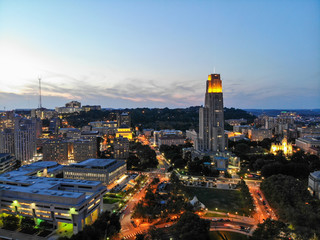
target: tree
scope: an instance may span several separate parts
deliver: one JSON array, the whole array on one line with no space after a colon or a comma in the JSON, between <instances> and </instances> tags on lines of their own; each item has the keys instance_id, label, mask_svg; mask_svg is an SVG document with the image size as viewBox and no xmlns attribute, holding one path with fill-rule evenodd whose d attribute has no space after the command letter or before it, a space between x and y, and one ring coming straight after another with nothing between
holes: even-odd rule
<instances>
[{"instance_id":1,"label":"tree","mask_svg":"<svg viewBox=\"0 0 320 240\"><path fill-rule=\"evenodd\" d=\"M293 177L284 175L273 175L262 182L261 189L272 207L274 208L281 219L292 224L294 228L295 233L303 239L308 239L315 233L320 236L320 201L311 197L303 181L300 181Z\"/></svg>"},{"instance_id":2,"label":"tree","mask_svg":"<svg viewBox=\"0 0 320 240\"><path fill-rule=\"evenodd\" d=\"M260 224L258 224L258 228L254 231L252 238L254 240L262 240L260 239L268 240L281 239L285 240L290 239L291 232L290 230L285 223L268 218L264 223Z\"/></svg>"},{"instance_id":3,"label":"tree","mask_svg":"<svg viewBox=\"0 0 320 240\"><path fill-rule=\"evenodd\" d=\"M155 177L151 183L153 185L155 185L159 183L160 181L160 179L156 177Z\"/></svg>"},{"instance_id":4,"label":"tree","mask_svg":"<svg viewBox=\"0 0 320 240\"><path fill-rule=\"evenodd\" d=\"M244 154L248 153L250 149L248 145L249 144L244 143L240 143L236 145L235 148L235 152L239 154Z\"/></svg>"},{"instance_id":5,"label":"tree","mask_svg":"<svg viewBox=\"0 0 320 240\"><path fill-rule=\"evenodd\" d=\"M35 223L34 219L33 219L29 217L23 217L21 220L20 226L22 231L28 233L34 231Z\"/></svg>"},{"instance_id":6,"label":"tree","mask_svg":"<svg viewBox=\"0 0 320 240\"><path fill-rule=\"evenodd\" d=\"M208 220L202 219L197 215L190 212L185 212L180 218L178 222L173 226L173 233L176 238L176 239L191 240L195 239L200 240L206 240L210 239L209 234L210 227L210 223Z\"/></svg>"},{"instance_id":7,"label":"tree","mask_svg":"<svg viewBox=\"0 0 320 240\"><path fill-rule=\"evenodd\" d=\"M146 235L147 234L136 234L135 240L144 240Z\"/></svg>"},{"instance_id":8,"label":"tree","mask_svg":"<svg viewBox=\"0 0 320 240\"><path fill-rule=\"evenodd\" d=\"M13 215L8 215L2 218L3 224L3 228L9 230L13 231L17 229L19 224L19 218L17 216Z\"/></svg>"}]
</instances>

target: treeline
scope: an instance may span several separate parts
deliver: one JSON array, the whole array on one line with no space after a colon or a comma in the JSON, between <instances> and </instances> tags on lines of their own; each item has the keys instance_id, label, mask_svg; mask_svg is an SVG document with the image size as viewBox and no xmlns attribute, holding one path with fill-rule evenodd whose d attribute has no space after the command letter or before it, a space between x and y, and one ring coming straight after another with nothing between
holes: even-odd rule
<instances>
[{"instance_id":1,"label":"treeline","mask_svg":"<svg viewBox=\"0 0 320 240\"><path fill-rule=\"evenodd\" d=\"M137 234L135 240L165 240L169 239L184 240L210 240L210 221L205 219L200 218L199 216L193 213L187 211L187 212L183 213L177 223L166 229L162 228L156 228L155 226L151 226L147 233Z\"/></svg>"},{"instance_id":2,"label":"treeline","mask_svg":"<svg viewBox=\"0 0 320 240\"><path fill-rule=\"evenodd\" d=\"M164 109L156 108L151 109L149 108L139 108L130 110L132 123L134 126L141 125L145 128L151 128L156 130L165 129L178 129L184 131L190 128L196 128L198 124L199 107L191 107L183 109L176 109L162 108Z\"/></svg>"},{"instance_id":3,"label":"treeline","mask_svg":"<svg viewBox=\"0 0 320 240\"><path fill-rule=\"evenodd\" d=\"M253 199L250 193L249 189L244 180L241 180L239 184L240 191L241 195L241 198L243 202L242 206L244 206L244 207L243 211L247 211L247 209L251 209L253 212L254 208L253 203ZM250 211L249 214L251 214Z\"/></svg>"},{"instance_id":4,"label":"treeline","mask_svg":"<svg viewBox=\"0 0 320 240\"><path fill-rule=\"evenodd\" d=\"M120 232L121 226L119 218L119 215L105 211L101 214L99 216L97 220L91 225L86 225L83 229L83 230L78 233L74 235L73 234L71 238L65 237L60 237L59 240L92 240L105 239L114 235Z\"/></svg>"},{"instance_id":5,"label":"treeline","mask_svg":"<svg viewBox=\"0 0 320 240\"><path fill-rule=\"evenodd\" d=\"M281 220L292 224L295 233L302 239L309 239L315 234L320 237L320 201L311 197L310 193L309 193L305 184L293 177L282 175L274 175L262 182L261 189L271 205L276 211Z\"/></svg>"},{"instance_id":6,"label":"treeline","mask_svg":"<svg viewBox=\"0 0 320 240\"><path fill-rule=\"evenodd\" d=\"M232 149L233 152L243 160L241 168L245 169L249 169L253 171L261 171L261 173L264 177L268 177L273 175L280 174L292 176L296 178L305 179L309 176L309 173L315 171L320 170L320 160L318 156L304 153L303 151L297 151L292 154L293 155L286 158L280 150L277 155L271 154L265 154L265 152L269 151L271 146L272 139L265 139L260 142L252 142L243 140L236 142L229 142L229 149Z\"/></svg>"},{"instance_id":7,"label":"treeline","mask_svg":"<svg viewBox=\"0 0 320 240\"><path fill-rule=\"evenodd\" d=\"M76 128L80 128L84 126L88 125L88 123L96 121L111 120L115 120L115 115L111 115L111 111L103 110L102 111L96 110L92 110L94 111L90 111L86 112L82 111L79 113L75 113L71 115L66 115L66 120L68 121L69 125L74 127Z\"/></svg>"},{"instance_id":8,"label":"treeline","mask_svg":"<svg viewBox=\"0 0 320 240\"><path fill-rule=\"evenodd\" d=\"M190 143L186 143L188 144L178 145L170 145L172 146L166 145L161 145L159 149L160 152L164 154L164 157L168 160L170 160L170 163L176 168L183 168L186 166L187 162L191 160L191 156L192 155L188 154L183 157L183 148L187 148L192 147L192 144Z\"/></svg>"},{"instance_id":9,"label":"treeline","mask_svg":"<svg viewBox=\"0 0 320 240\"><path fill-rule=\"evenodd\" d=\"M194 129L198 130L199 118L199 105L194 107L173 109L165 108L138 108L134 109L112 110L107 110L83 112L71 114L66 114L66 118L69 124L74 127L79 128L86 125L90 122L94 121L109 120L116 120L116 114L114 113L129 112L130 113L132 126L137 126L141 125L143 128L151 128L156 130L165 129L178 129L184 131L190 129ZM248 123L253 122L255 116L250 114L245 111L240 109L230 108L224 108L224 115L225 119L237 119L242 118L247 119Z\"/></svg>"},{"instance_id":10,"label":"treeline","mask_svg":"<svg viewBox=\"0 0 320 240\"><path fill-rule=\"evenodd\" d=\"M144 170L148 168L156 168L158 165L158 159L157 161L155 150L151 149L149 145L143 145L140 143L131 142L130 145L130 152L129 157L127 160L127 169L130 170Z\"/></svg>"},{"instance_id":11,"label":"treeline","mask_svg":"<svg viewBox=\"0 0 320 240\"><path fill-rule=\"evenodd\" d=\"M137 125L141 124L145 128L152 128L157 130L164 129L178 129L184 131L190 129L194 129L198 130L199 118L199 106L186 108L176 109L162 108L164 109L156 108L153 109L145 108L129 109L131 114L132 124ZM224 115L225 119L237 119L242 118L246 119L249 123L253 122L255 116L250 114L245 111L240 109L230 108L224 108Z\"/></svg>"}]
</instances>

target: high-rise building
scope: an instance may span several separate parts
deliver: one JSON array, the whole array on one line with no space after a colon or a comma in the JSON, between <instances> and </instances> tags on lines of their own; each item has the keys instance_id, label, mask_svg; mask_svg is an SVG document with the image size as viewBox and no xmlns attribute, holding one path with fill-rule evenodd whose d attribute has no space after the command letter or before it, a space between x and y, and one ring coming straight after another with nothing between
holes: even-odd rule
<instances>
[{"instance_id":1,"label":"high-rise building","mask_svg":"<svg viewBox=\"0 0 320 240\"><path fill-rule=\"evenodd\" d=\"M65 104L65 107L77 108L81 108L81 103L77 101L72 101L70 102Z\"/></svg>"},{"instance_id":2,"label":"high-rise building","mask_svg":"<svg viewBox=\"0 0 320 240\"><path fill-rule=\"evenodd\" d=\"M118 127L120 127L122 125L126 125L130 127L131 125L131 117L129 113L127 112L122 112L124 113L119 114L121 113L117 113L117 119Z\"/></svg>"},{"instance_id":3,"label":"high-rise building","mask_svg":"<svg viewBox=\"0 0 320 240\"><path fill-rule=\"evenodd\" d=\"M0 152L3 153L8 153L13 154L15 153L14 136L14 130L9 128L7 128L2 131L0 131Z\"/></svg>"},{"instance_id":4,"label":"high-rise building","mask_svg":"<svg viewBox=\"0 0 320 240\"><path fill-rule=\"evenodd\" d=\"M220 78L220 74L209 74L206 86L205 103L204 107L201 107L199 111L199 132L198 139L197 150L203 152L225 152L226 148L224 129L224 114L223 103L222 82Z\"/></svg>"},{"instance_id":5,"label":"high-rise building","mask_svg":"<svg viewBox=\"0 0 320 240\"><path fill-rule=\"evenodd\" d=\"M119 138L115 138L114 141L114 145L113 143L114 149L114 157L117 159L127 159L129 156L129 140L120 136Z\"/></svg>"},{"instance_id":6,"label":"high-rise building","mask_svg":"<svg viewBox=\"0 0 320 240\"><path fill-rule=\"evenodd\" d=\"M66 164L70 163L79 162L89 158L97 158L97 139L48 139L43 145L43 157L44 161L53 161L57 162L61 164Z\"/></svg>"},{"instance_id":7,"label":"high-rise building","mask_svg":"<svg viewBox=\"0 0 320 240\"><path fill-rule=\"evenodd\" d=\"M33 159L33 158L36 153L36 139L40 136L41 132L41 123L40 119L34 118L29 119L23 118L17 115L9 114L5 118L0 120L1 125L0 134L0 151L3 153L9 153L15 156L16 159L20 161L24 164Z\"/></svg>"},{"instance_id":8,"label":"high-rise building","mask_svg":"<svg viewBox=\"0 0 320 240\"><path fill-rule=\"evenodd\" d=\"M32 159L36 153L36 139L37 119L33 118L34 119L16 119L14 133L15 155L16 159L21 161L22 163L26 163Z\"/></svg>"}]
</instances>

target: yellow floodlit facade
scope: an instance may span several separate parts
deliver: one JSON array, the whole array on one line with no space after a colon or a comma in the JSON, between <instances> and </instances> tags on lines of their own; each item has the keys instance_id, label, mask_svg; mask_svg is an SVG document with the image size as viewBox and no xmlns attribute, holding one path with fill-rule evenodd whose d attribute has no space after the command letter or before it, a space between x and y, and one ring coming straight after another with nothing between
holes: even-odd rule
<instances>
[{"instance_id":1,"label":"yellow floodlit facade","mask_svg":"<svg viewBox=\"0 0 320 240\"><path fill-rule=\"evenodd\" d=\"M222 93L222 82L220 78L220 74L211 74L209 75L208 76L208 83L207 81L208 86L207 87L208 93Z\"/></svg>"},{"instance_id":2,"label":"yellow floodlit facade","mask_svg":"<svg viewBox=\"0 0 320 240\"><path fill-rule=\"evenodd\" d=\"M287 140L288 139L284 138L281 143L278 144L272 143L270 152L274 154L274 155L277 154L278 151L282 151L284 154L285 155L292 155L292 145L290 142L288 145Z\"/></svg>"},{"instance_id":3,"label":"yellow floodlit facade","mask_svg":"<svg viewBox=\"0 0 320 240\"><path fill-rule=\"evenodd\" d=\"M133 138L133 133L131 129L132 128L120 128L122 127L118 128L116 134L116 138L119 138L121 136L124 138L126 138L130 140L134 139Z\"/></svg>"}]
</instances>

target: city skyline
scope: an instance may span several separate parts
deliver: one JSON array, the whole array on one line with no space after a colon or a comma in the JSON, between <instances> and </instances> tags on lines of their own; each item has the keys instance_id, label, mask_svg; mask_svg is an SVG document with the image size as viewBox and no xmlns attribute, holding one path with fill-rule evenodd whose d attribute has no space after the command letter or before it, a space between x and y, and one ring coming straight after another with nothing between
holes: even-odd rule
<instances>
[{"instance_id":1,"label":"city skyline","mask_svg":"<svg viewBox=\"0 0 320 240\"><path fill-rule=\"evenodd\" d=\"M35 108L39 106L38 87L38 77L42 78L42 106L48 108L61 106L74 99L84 104L98 104L105 108L166 107L172 108L202 105L207 74L218 73L222 75L225 107L242 108L284 108L288 109L319 108L320 96L319 77L320 51L320 2L311 1L272 1L254 2L250 1L228 2L219 1L153 2L91 2L59 1L42 3L38 1L18 2L0 1L0 63L2 67L0 74L0 110L22 108Z\"/></svg>"}]
</instances>

